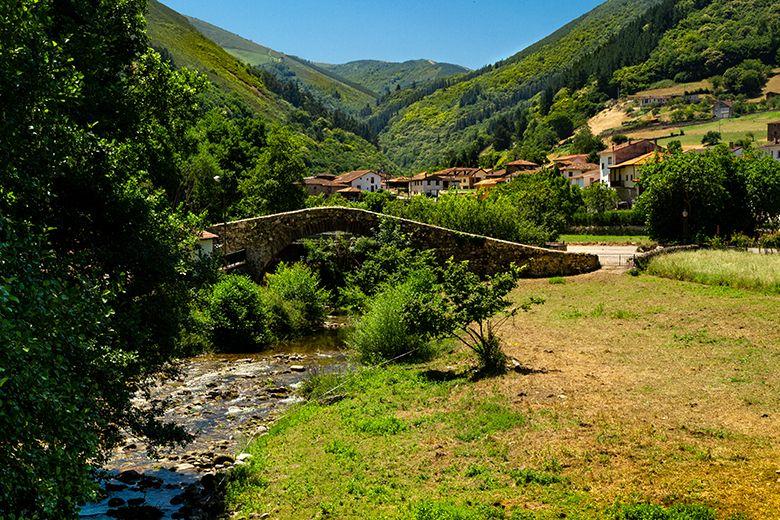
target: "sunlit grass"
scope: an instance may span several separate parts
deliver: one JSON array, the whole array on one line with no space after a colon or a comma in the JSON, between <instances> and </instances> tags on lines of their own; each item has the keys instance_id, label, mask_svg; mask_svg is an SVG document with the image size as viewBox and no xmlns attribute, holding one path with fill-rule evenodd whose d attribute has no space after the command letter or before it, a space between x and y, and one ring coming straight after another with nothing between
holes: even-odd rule
<instances>
[{"instance_id":1,"label":"sunlit grass","mask_svg":"<svg viewBox=\"0 0 780 520\"><path fill-rule=\"evenodd\" d=\"M776 294L780 292L780 255L759 255L746 252L711 250L702 250L676 253L655 258L648 264L647 273L677 280L691 281L704 284L763 291Z\"/></svg>"}]
</instances>

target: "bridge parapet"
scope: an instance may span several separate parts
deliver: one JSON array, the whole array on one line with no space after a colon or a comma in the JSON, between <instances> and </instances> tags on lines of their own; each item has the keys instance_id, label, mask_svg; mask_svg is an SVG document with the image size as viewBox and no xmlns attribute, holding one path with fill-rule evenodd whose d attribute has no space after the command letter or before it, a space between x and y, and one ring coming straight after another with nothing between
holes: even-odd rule
<instances>
[{"instance_id":1,"label":"bridge parapet","mask_svg":"<svg viewBox=\"0 0 780 520\"><path fill-rule=\"evenodd\" d=\"M210 231L218 234L227 254L245 249L247 266L252 275L260 276L268 265L288 246L297 240L321 233L340 231L369 236L382 220L396 221L404 233L408 235L414 246L423 249L433 249L441 259L453 258L459 261L468 260L472 269L481 274L493 274L504 270L513 262L518 265L527 265L525 276L532 277L567 276L591 272L600 268L598 257L590 254L564 252L520 244L462 232L401 218L360 209L341 207L320 207L264 216L221 224L211 227Z\"/></svg>"}]
</instances>

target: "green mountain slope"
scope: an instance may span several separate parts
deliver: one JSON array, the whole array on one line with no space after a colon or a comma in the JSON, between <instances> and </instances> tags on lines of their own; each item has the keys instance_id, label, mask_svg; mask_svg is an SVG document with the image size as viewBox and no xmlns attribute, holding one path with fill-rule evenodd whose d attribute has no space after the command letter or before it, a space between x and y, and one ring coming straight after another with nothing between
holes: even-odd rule
<instances>
[{"instance_id":1,"label":"green mountain slope","mask_svg":"<svg viewBox=\"0 0 780 520\"><path fill-rule=\"evenodd\" d=\"M381 94L394 90L399 86L403 88L421 84L466 72L470 69L461 66L447 63L440 63L429 60L421 59L398 63L373 60L360 60L337 65L327 64L316 64L320 67L352 82L362 85L374 92Z\"/></svg>"},{"instance_id":2,"label":"green mountain slope","mask_svg":"<svg viewBox=\"0 0 780 520\"><path fill-rule=\"evenodd\" d=\"M399 166L414 170L442 163L453 149L466 146L474 137L474 132L484 130L487 119L499 113L512 110L545 89L557 89L579 81L584 81L592 74L610 74L620 66L636 63L624 44L616 45L624 39L641 40L643 18L650 9L661 4L665 0L610 0L530 48L502 62L467 75L460 81L438 90L400 111L380 136L381 147ZM628 29L639 34L625 34Z\"/></svg>"},{"instance_id":3,"label":"green mountain slope","mask_svg":"<svg viewBox=\"0 0 780 520\"><path fill-rule=\"evenodd\" d=\"M677 8L682 16L680 22L666 33L647 61L620 71L616 76L624 90L633 91L643 88L655 81L663 79L672 79L678 82L696 81L719 74L747 59L758 59L769 65L780 63L780 4L775 0L711 0L694 2L678 2Z\"/></svg>"},{"instance_id":4,"label":"green mountain slope","mask_svg":"<svg viewBox=\"0 0 780 520\"><path fill-rule=\"evenodd\" d=\"M375 102L376 94L369 89L345 80L312 64L261 45L209 23L192 17L187 17L190 23L207 38L221 47L233 56L250 65L260 67L283 79L293 79L336 106L345 107L354 111L358 111Z\"/></svg>"},{"instance_id":5,"label":"green mountain slope","mask_svg":"<svg viewBox=\"0 0 780 520\"><path fill-rule=\"evenodd\" d=\"M172 57L177 66L190 68L202 72L213 82L227 91L237 94L243 101L261 114L275 120L283 120L292 111L292 107L271 92L259 78L249 73L245 65L225 51L219 46L206 38L180 14L155 0L149 0L147 11L147 33L154 48L165 49Z\"/></svg>"}]
</instances>

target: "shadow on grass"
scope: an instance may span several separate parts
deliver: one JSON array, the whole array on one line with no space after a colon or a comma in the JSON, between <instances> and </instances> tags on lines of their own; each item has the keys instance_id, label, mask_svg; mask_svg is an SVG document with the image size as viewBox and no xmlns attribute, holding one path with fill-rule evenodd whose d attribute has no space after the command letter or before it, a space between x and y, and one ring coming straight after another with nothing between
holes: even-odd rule
<instances>
[{"instance_id":1,"label":"shadow on grass","mask_svg":"<svg viewBox=\"0 0 780 520\"><path fill-rule=\"evenodd\" d=\"M439 383L448 382L461 379L465 380L469 378L471 374L467 371L463 372L458 372L446 370L430 369L421 372L420 376L427 381Z\"/></svg>"}]
</instances>

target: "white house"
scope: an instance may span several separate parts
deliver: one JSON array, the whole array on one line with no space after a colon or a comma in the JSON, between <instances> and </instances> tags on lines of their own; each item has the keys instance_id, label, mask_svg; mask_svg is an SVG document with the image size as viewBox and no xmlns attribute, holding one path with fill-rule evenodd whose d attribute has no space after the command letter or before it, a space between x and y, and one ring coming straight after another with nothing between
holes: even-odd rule
<instances>
[{"instance_id":1,"label":"white house","mask_svg":"<svg viewBox=\"0 0 780 520\"><path fill-rule=\"evenodd\" d=\"M432 197L437 197L441 191L445 191L451 187L458 187L459 183L444 176L422 172L412 177L409 189L411 195L424 195Z\"/></svg>"},{"instance_id":2,"label":"white house","mask_svg":"<svg viewBox=\"0 0 780 520\"><path fill-rule=\"evenodd\" d=\"M780 162L780 141L775 143L771 143L767 145L762 146L761 149L765 153L774 159Z\"/></svg>"},{"instance_id":3,"label":"white house","mask_svg":"<svg viewBox=\"0 0 780 520\"><path fill-rule=\"evenodd\" d=\"M214 248L214 242L218 239L218 235L212 233L207 231L203 231L198 234L198 241L195 247L195 251L193 253L194 257L209 257L213 254Z\"/></svg>"},{"instance_id":4,"label":"white house","mask_svg":"<svg viewBox=\"0 0 780 520\"><path fill-rule=\"evenodd\" d=\"M380 174L372 170L359 170L341 174L334 179L334 182L349 188L355 188L361 191L371 192L380 191L382 183L382 178Z\"/></svg>"}]
</instances>

